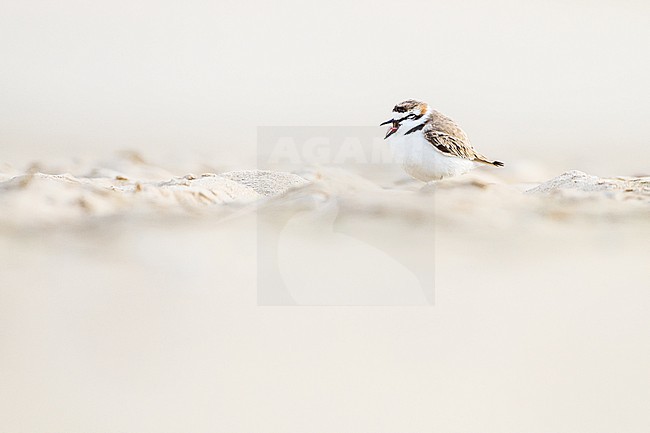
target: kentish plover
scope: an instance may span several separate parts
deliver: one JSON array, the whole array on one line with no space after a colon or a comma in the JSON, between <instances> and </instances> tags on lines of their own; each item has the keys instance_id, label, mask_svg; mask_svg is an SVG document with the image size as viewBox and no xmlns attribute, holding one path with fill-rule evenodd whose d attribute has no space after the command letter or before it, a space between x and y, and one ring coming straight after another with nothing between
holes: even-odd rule
<instances>
[{"instance_id":1,"label":"kentish plover","mask_svg":"<svg viewBox=\"0 0 650 433\"><path fill-rule=\"evenodd\" d=\"M417 179L426 182L432 181L463 174L478 166L483 165L504 166L502 162L489 159L475 151L465 133L454 121L443 114L431 108L427 103L413 100L407 100L396 105L393 109L393 118L380 125L392 124L384 139L390 139L389 143L397 159L408 174Z\"/></svg>"}]
</instances>

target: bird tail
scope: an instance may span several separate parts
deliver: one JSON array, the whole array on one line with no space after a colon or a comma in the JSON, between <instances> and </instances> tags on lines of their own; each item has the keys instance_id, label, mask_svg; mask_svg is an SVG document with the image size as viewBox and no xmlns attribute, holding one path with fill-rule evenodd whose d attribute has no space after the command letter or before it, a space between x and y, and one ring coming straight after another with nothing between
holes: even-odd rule
<instances>
[{"instance_id":1,"label":"bird tail","mask_svg":"<svg viewBox=\"0 0 650 433\"><path fill-rule=\"evenodd\" d=\"M485 164L492 165L498 167L503 167L504 165L504 163L500 161L497 160L491 161L484 157L480 157L476 159L477 161Z\"/></svg>"}]
</instances>

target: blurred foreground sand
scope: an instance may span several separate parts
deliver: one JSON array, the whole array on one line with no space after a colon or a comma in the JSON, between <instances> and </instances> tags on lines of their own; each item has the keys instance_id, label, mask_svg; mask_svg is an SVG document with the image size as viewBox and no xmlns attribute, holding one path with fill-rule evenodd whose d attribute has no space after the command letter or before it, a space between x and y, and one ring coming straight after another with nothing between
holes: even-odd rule
<instances>
[{"instance_id":1,"label":"blurred foreground sand","mask_svg":"<svg viewBox=\"0 0 650 433\"><path fill-rule=\"evenodd\" d=\"M650 342L648 244L650 237L650 178L597 179L576 171L545 183L518 179L515 171L481 171L429 187L397 176L378 184L348 170L313 168L295 175L263 172L181 173L151 165L134 155L106 162L34 167L31 172L6 168L0 175L0 402L3 430L52 432L187 431L361 431L640 431L650 423ZM330 285L292 295L297 304L388 305L384 307L331 308L257 307L261 264L260 237L289 225L298 221L288 239L278 243L278 272L297 286L325 281ZM431 303L425 293L391 282L390 261L382 251L410 260L431 259L435 281L434 308L401 307ZM370 243L376 262L352 252Z\"/></svg>"}]
</instances>

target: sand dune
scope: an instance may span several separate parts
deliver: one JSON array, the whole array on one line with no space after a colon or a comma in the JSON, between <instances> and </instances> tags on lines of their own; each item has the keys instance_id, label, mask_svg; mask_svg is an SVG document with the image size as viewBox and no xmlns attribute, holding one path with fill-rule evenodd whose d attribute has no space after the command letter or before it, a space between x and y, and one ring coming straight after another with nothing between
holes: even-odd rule
<instances>
[{"instance_id":1,"label":"sand dune","mask_svg":"<svg viewBox=\"0 0 650 433\"><path fill-rule=\"evenodd\" d=\"M342 213L364 213L371 216L391 215L406 219L436 217L439 223L491 226L504 224L504 219L531 218L552 222L563 219L587 221L591 218L602 220L616 218L621 221L645 221L650 210L650 178L600 178L577 171L570 171L545 182L533 183L518 182L510 177L498 177L499 172L489 171L479 172L443 182L425 185L417 181L398 179L389 187L381 187L350 170L320 168L306 169L299 174L258 170L247 170L174 176L166 170L140 161L117 160L111 167L92 166L60 173L26 172L0 173L0 200L3 210L0 221L5 227L46 226L64 223L82 223L87 219L149 213L157 215L186 213L225 212L255 202L264 207L281 207L290 212L292 203L311 197L320 196L340 202Z\"/></svg>"}]
</instances>

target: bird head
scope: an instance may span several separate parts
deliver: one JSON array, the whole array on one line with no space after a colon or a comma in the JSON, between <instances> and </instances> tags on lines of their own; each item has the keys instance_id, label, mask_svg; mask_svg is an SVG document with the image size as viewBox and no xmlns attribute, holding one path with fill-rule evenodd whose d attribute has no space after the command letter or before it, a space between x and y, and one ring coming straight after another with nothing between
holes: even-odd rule
<instances>
[{"instance_id":1,"label":"bird head","mask_svg":"<svg viewBox=\"0 0 650 433\"><path fill-rule=\"evenodd\" d=\"M407 100L395 105L392 111L393 117L380 125L392 124L386 134L385 139L396 133L401 127L404 127L404 131L406 131L422 122L422 118L426 115L429 110L429 107L427 103L414 100Z\"/></svg>"}]
</instances>

